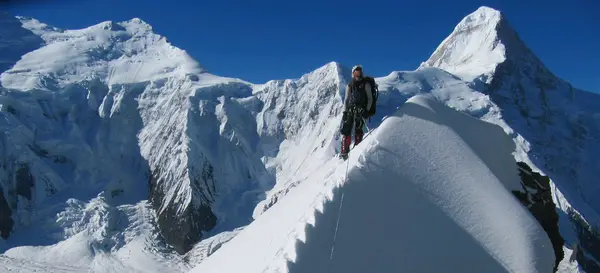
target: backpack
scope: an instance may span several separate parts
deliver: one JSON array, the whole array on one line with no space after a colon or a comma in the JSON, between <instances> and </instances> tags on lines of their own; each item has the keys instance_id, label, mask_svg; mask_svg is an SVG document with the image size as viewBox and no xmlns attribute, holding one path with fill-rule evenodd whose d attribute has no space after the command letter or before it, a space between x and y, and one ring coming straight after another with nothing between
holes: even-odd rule
<instances>
[{"instance_id":1,"label":"backpack","mask_svg":"<svg viewBox=\"0 0 600 273\"><path fill-rule=\"evenodd\" d=\"M375 115L376 111L376 104L378 96L378 86L373 77L365 76L364 79L366 81L370 84L371 88L372 98L372 104L370 109L366 109L365 117L369 117Z\"/></svg>"}]
</instances>

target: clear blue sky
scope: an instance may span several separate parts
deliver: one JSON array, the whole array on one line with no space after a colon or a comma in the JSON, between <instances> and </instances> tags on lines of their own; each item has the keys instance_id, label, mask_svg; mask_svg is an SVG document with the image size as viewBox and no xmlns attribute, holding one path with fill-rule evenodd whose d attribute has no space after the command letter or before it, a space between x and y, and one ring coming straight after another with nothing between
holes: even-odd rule
<instances>
[{"instance_id":1,"label":"clear blue sky","mask_svg":"<svg viewBox=\"0 0 600 273\"><path fill-rule=\"evenodd\" d=\"M48 24L61 28L81 28L107 20L122 21L138 17L151 24L156 32L167 37L172 44L186 50L207 69L216 74L240 78L259 84L271 79L296 78L330 61L337 61L348 66L358 63L364 64L366 73L376 76L383 76L394 70L414 70L425 60L463 17L483 5L502 10L522 38L553 72L580 88L600 93L600 0L545 1L475 1L471 0L451 1L440 0L422 1L319 1L313 0L293 1L263 1L131 0L19 0L3 6L12 14L34 17Z\"/></svg>"}]
</instances>

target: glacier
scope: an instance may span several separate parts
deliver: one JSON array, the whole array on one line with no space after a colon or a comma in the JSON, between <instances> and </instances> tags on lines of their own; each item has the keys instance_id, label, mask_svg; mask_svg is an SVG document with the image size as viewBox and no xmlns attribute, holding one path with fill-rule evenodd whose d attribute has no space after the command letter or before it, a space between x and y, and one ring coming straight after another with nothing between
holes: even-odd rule
<instances>
[{"instance_id":1,"label":"glacier","mask_svg":"<svg viewBox=\"0 0 600 273\"><path fill-rule=\"evenodd\" d=\"M172 46L149 25L138 18L123 22L105 22L79 30L61 30L30 18L0 13L1 36L11 38L0 41L0 126L3 132L0 144L0 255L0 262L13 271L22 263L24 273L47 267L58 273L88 270L95 272L185 272L230 252L228 245L244 246L243 233L270 236L259 229L261 219L291 217L270 212L286 210L286 202L303 189L314 188L302 198L329 195L328 207L339 201L332 188L323 188L323 182L337 178L332 157L339 151L339 129L344 87L351 77L347 67L333 61L296 79L276 80L258 84L212 74L182 50ZM522 260L506 256L509 246L480 238L490 244L487 254L501 258L497 268L538 269L554 263L559 272L591 272L600 265L600 238L589 228L599 224L600 205L594 197L600 189L593 177L600 161L594 156L600 147L599 95L576 89L550 72L525 45L500 12L483 6L463 19L435 51L416 71L397 71L375 78L380 88L377 114L368 125L373 137L408 99L425 94L451 108L502 129L512 141L512 164L499 164L503 159L481 142L462 139L478 152L471 162L489 167L489 180L501 181L505 191L513 194L541 225L542 231L527 216L514 223L514 229L535 234L527 238L537 242L516 244ZM529 249L537 251L542 244L544 265L530 264L537 256L520 252ZM290 257L267 266L302 269L305 264L288 264ZM321 252L315 246L298 244L298 253ZM536 237L548 232L556 257L548 257L548 240ZM285 253L295 256L296 238L291 237ZM310 217L292 222L301 231ZM368 165L373 155L365 153L361 164ZM504 206L515 206L506 197ZM367 143L355 147L358 154ZM284 236L278 228L272 236ZM313 210L299 204L294 208Z\"/></svg>"}]
</instances>

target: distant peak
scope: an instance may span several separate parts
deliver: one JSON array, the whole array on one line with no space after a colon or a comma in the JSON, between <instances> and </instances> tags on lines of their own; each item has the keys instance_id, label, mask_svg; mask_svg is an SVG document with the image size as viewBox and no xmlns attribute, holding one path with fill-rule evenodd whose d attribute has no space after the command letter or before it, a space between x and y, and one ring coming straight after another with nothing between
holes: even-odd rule
<instances>
[{"instance_id":1,"label":"distant peak","mask_svg":"<svg viewBox=\"0 0 600 273\"><path fill-rule=\"evenodd\" d=\"M123 22L124 23L135 25L137 25L141 27L145 28L149 30L152 30L152 26L146 22L141 19L136 17L130 20Z\"/></svg>"},{"instance_id":2,"label":"distant peak","mask_svg":"<svg viewBox=\"0 0 600 273\"><path fill-rule=\"evenodd\" d=\"M119 25L119 24L112 21L106 21L96 25L100 28L113 31L125 31L125 28Z\"/></svg>"},{"instance_id":3,"label":"distant peak","mask_svg":"<svg viewBox=\"0 0 600 273\"><path fill-rule=\"evenodd\" d=\"M125 21L120 22L110 21L105 21L92 26L87 29L101 29L113 31L126 31L132 33L152 33L153 27L139 18L135 18Z\"/></svg>"},{"instance_id":4,"label":"distant peak","mask_svg":"<svg viewBox=\"0 0 600 273\"><path fill-rule=\"evenodd\" d=\"M342 66L338 63L334 61L332 61L318 68L312 72L311 73L331 72L337 73L340 72Z\"/></svg>"},{"instance_id":5,"label":"distant peak","mask_svg":"<svg viewBox=\"0 0 600 273\"><path fill-rule=\"evenodd\" d=\"M503 15L500 11L484 6L479 8L475 11L462 19L455 28L455 32L467 31L471 30L475 28L486 27L488 31L492 31L503 19Z\"/></svg>"},{"instance_id":6,"label":"distant peak","mask_svg":"<svg viewBox=\"0 0 600 273\"><path fill-rule=\"evenodd\" d=\"M123 27L128 31L134 33L149 33L153 32L153 30L152 26L141 19L139 18L134 18L127 21L121 22L118 24Z\"/></svg>"},{"instance_id":7,"label":"distant peak","mask_svg":"<svg viewBox=\"0 0 600 273\"><path fill-rule=\"evenodd\" d=\"M342 70L343 70L343 65L340 64L340 63L333 61L332 61L328 63L323 67L329 70L333 70L339 72Z\"/></svg>"},{"instance_id":8,"label":"distant peak","mask_svg":"<svg viewBox=\"0 0 600 273\"><path fill-rule=\"evenodd\" d=\"M487 78L493 74L498 64L515 57L509 55L524 54L530 55L527 51L525 46L516 33L508 23L501 11L489 7L483 6L462 19L455 28L453 32L441 43L428 60L421 65L421 67L438 67L458 76L464 80L470 81L481 76Z\"/></svg>"}]
</instances>

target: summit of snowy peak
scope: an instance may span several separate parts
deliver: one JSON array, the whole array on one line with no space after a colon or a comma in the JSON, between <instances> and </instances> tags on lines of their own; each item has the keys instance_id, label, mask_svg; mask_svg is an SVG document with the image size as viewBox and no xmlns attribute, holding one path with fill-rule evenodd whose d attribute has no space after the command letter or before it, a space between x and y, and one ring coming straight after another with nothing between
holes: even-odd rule
<instances>
[{"instance_id":1,"label":"summit of snowy peak","mask_svg":"<svg viewBox=\"0 0 600 273\"><path fill-rule=\"evenodd\" d=\"M311 82L316 85L320 83L331 82L338 84L346 79L350 77L350 71L348 68L337 62L331 61L313 70L307 72L298 78L290 79L280 79L270 80L263 84L255 84L254 92L264 92L265 90L269 90L276 86L284 86L289 85L298 87L305 84Z\"/></svg>"},{"instance_id":2,"label":"summit of snowy peak","mask_svg":"<svg viewBox=\"0 0 600 273\"><path fill-rule=\"evenodd\" d=\"M463 18L454 29L452 33L440 44L428 60L421 65L421 67L437 67L448 71L460 77L465 80L472 80L480 75L492 73L495 69L498 63L503 62L506 58L506 50L505 45L498 34L498 30L505 22L504 18L501 12L487 7L480 7L479 9Z\"/></svg>"},{"instance_id":3,"label":"summit of snowy peak","mask_svg":"<svg viewBox=\"0 0 600 273\"><path fill-rule=\"evenodd\" d=\"M456 29L465 30L482 25L493 26L501 21L504 15L499 11L489 7L483 6L472 13L463 18L460 23L456 27Z\"/></svg>"},{"instance_id":4,"label":"summit of snowy peak","mask_svg":"<svg viewBox=\"0 0 600 273\"><path fill-rule=\"evenodd\" d=\"M540 63L520 39L517 34L500 11L487 7L480 8L463 18L448 37L444 39L427 61L421 64L421 67L437 67L459 76L462 80L470 81L480 77L489 81L499 64L508 60L534 62Z\"/></svg>"},{"instance_id":5,"label":"summit of snowy peak","mask_svg":"<svg viewBox=\"0 0 600 273\"><path fill-rule=\"evenodd\" d=\"M109 84L115 84L141 82L176 76L179 77L206 72L187 52L171 45L166 38L152 32L152 26L137 18L123 22L106 21L86 28L73 30L62 30L48 26L32 19L21 18L22 27L34 33L43 39L46 45L21 57L19 61L9 70L2 74L0 80L3 86L10 88L24 90L35 89L56 90L69 84L95 78Z\"/></svg>"},{"instance_id":6,"label":"summit of snowy peak","mask_svg":"<svg viewBox=\"0 0 600 273\"><path fill-rule=\"evenodd\" d=\"M332 61L309 73L303 76L305 76L305 77L309 75L319 75L323 77L345 78L350 76L350 70L338 62Z\"/></svg>"},{"instance_id":7,"label":"summit of snowy peak","mask_svg":"<svg viewBox=\"0 0 600 273\"><path fill-rule=\"evenodd\" d=\"M309 78L319 77L323 78L324 77L343 77L347 69L348 74L350 70L346 68L341 64L335 61L331 61L317 68L302 75L298 80Z\"/></svg>"},{"instance_id":8,"label":"summit of snowy peak","mask_svg":"<svg viewBox=\"0 0 600 273\"><path fill-rule=\"evenodd\" d=\"M497 73L499 65L508 62L519 67L531 76L539 76L546 79L552 79L556 78L543 64L539 59L525 44L510 24L502 12L484 6L463 18L456 26L451 34L442 41L427 61L423 62L419 68L430 67L436 67L447 71L466 81L478 80L490 84Z\"/></svg>"},{"instance_id":9,"label":"summit of snowy peak","mask_svg":"<svg viewBox=\"0 0 600 273\"><path fill-rule=\"evenodd\" d=\"M122 23L133 24L146 28L149 30L152 30L152 26L140 18L135 17L127 21L122 22Z\"/></svg>"},{"instance_id":10,"label":"summit of snowy peak","mask_svg":"<svg viewBox=\"0 0 600 273\"><path fill-rule=\"evenodd\" d=\"M43 38L44 34L48 33L57 32L62 32L65 30L51 26L31 17L21 16L16 16L16 17L21 23L23 28L24 28L34 33L34 34Z\"/></svg>"},{"instance_id":11,"label":"summit of snowy peak","mask_svg":"<svg viewBox=\"0 0 600 273\"><path fill-rule=\"evenodd\" d=\"M582 213L595 224L599 222L600 203L596 197L600 191L596 176L592 174L600 162L596 156L600 141L598 95L579 90L551 72L519 36L501 12L487 7L482 7L462 19L451 34L441 43L428 60L418 68L423 71L427 68L439 68L456 76L487 96L501 111L493 119L506 124L515 135L514 141L520 144L516 156L548 177L569 202L569 206L557 205L566 214L571 209Z\"/></svg>"},{"instance_id":12,"label":"summit of snowy peak","mask_svg":"<svg viewBox=\"0 0 600 273\"><path fill-rule=\"evenodd\" d=\"M152 32L153 30L152 26L146 22L139 18L133 18L133 19L126 21L117 23L120 25L126 28L128 31L133 32L135 31L140 32Z\"/></svg>"}]
</instances>

